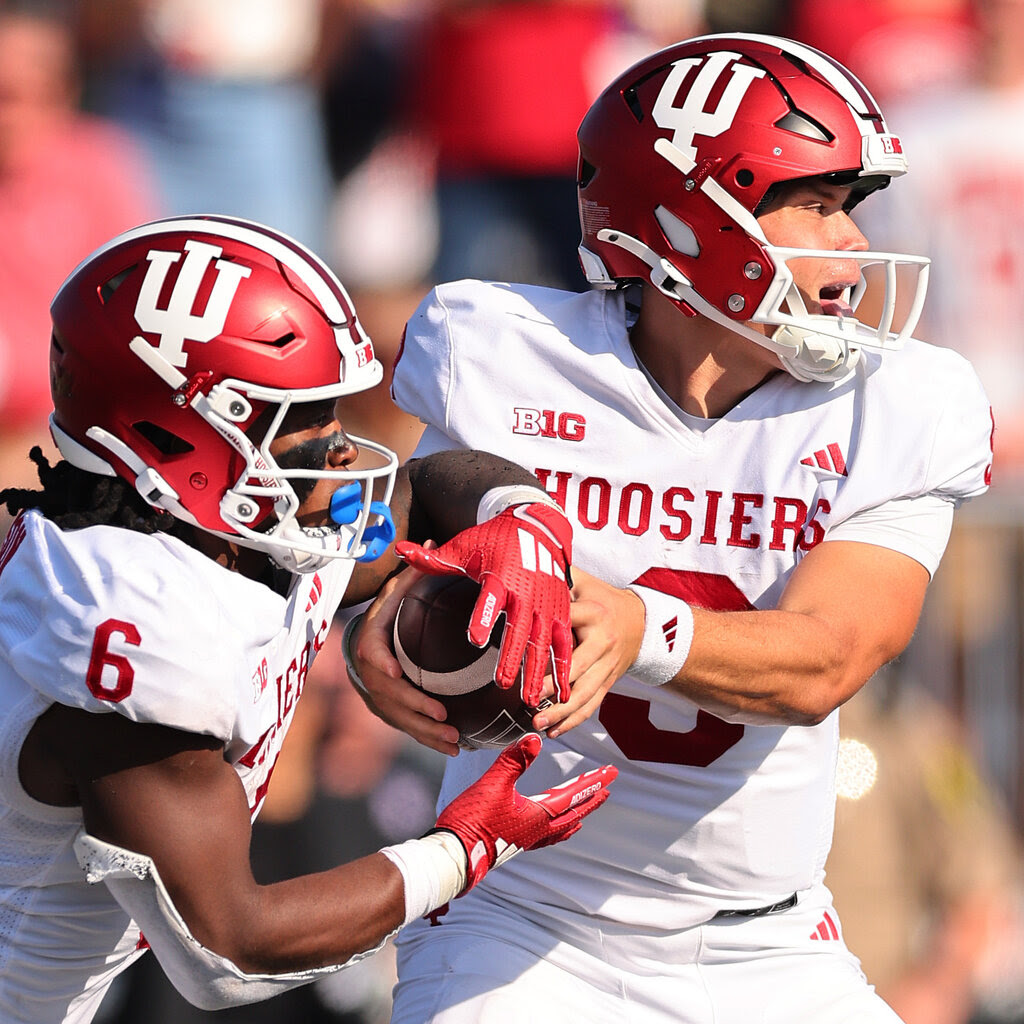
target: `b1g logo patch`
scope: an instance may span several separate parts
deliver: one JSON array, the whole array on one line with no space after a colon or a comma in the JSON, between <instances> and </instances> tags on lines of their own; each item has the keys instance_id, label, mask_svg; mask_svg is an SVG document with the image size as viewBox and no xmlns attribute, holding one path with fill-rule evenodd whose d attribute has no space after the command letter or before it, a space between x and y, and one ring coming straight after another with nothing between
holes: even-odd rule
<instances>
[{"instance_id":1,"label":"b1g logo patch","mask_svg":"<svg viewBox=\"0 0 1024 1024\"><path fill-rule=\"evenodd\" d=\"M584 439L586 431L586 419L582 415L569 412L558 412L554 410L543 410L521 407L515 407L513 411L514 417L512 433L578 442Z\"/></svg>"},{"instance_id":2,"label":"b1g logo patch","mask_svg":"<svg viewBox=\"0 0 1024 1024\"><path fill-rule=\"evenodd\" d=\"M188 364L183 345L186 340L207 343L223 332L230 307L241 281L250 275L251 269L230 261L219 259L223 251L221 247L190 239L184 244L184 259L165 308L158 304L171 265L180 262L183 253L174 251L152 250L146 255L149 265L136 303L135 318L142 332L159 335L158 351L174 366L182 368ZM204 308L200 311L195 310L200 290L212 262L215 278Z\"/></svg>"},{"instance_id":3,"label":"b1g logo patch","mask_svg":"<svg viewBox=\"0 0 1024 1024\"><path fill-rule=\"evenodd\" d=\"M740 62L740 54L728 51L717 51L708 55L681 103L677 105L679 91L691 70L701 64L702 57L686 58L674 63L652 108L652 116L659 127L674 131L670 142L691 160L696 160L695 136L717 137L731 127L743 99L752 82L766 75L764 70ZM723 76L730 76L713 109L706 109L710 95Z\"/></svg>"}]
</instances>

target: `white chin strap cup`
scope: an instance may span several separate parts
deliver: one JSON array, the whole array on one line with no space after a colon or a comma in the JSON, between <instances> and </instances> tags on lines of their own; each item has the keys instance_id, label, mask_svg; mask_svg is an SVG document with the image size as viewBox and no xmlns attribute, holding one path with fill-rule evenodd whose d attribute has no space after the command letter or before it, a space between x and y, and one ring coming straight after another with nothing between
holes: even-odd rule
<instances>
[{"instance_id":1,"label":"white chin strap cup","mask_svg":"<svg viewBox=\"0 0 1024 1024\"><path fill-rule=\"evenodd\" d=\"M816 333L790 325L782 325L771 335L773 346L787 372L799 380L804 381L834 382L843 379L854 368L860 357L860 350L835 337Z\"/></svg>"}]
</instances>

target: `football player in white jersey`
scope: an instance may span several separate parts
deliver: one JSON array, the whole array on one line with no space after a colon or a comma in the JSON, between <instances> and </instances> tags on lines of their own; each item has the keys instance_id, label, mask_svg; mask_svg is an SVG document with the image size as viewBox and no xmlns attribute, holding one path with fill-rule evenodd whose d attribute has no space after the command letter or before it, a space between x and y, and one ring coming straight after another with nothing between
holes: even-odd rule
<instances>
[{"instance_id":1,"label":"football player in white jersey","mask_svg":"<svg viewBox=\"0 0 1024 1024\"><path fill-rule=\"evenodd\" d=\"M394 1024L506 1024L535 1020L661 1024L863 1024L897 1019L871 988L845 944L822 872L832 836L838 707L909 642L958 504L987 490L993 429L987 397L966 360L910 336L923 299L927 259L871 250L850 215L857 203L907 170L902 147L864 86L829 56L774 36L732 35L697 38L666 48L625 71L595 102L579 128L580 261L595 289L584 295L502 283L463 281L436 287L411 318L392 386L397 403L427 423L419 454L458 445L486 448L532 469L575 526L572 695L533 719L549 736L538 762L548 782L596 759L618 764L617 786L594 824L556 853L523 859L400 937ZM411 691L388 647L387 623L403 583L399 575L354 638L355 664L379 712L428 745L454 755L454 730L423 714L409 724ZM485 771L492 755L462 752L448 764L441 802ZM879 324L857 320L864 267L877 264L886 287Z\"/></svg>"},{"instance_id":2,"label":"football player in white jersey","mask_svg":"<svg viewBox=\"0 0 1024 1024\"><path fill-rule=\"evenodd\" d=\"M249 836L309 669L340 603L369 599L415 538L444 538L462 568L483 582L481 600L520 622L500 654L511 681L526 650L523 686L540 688L551 651L564 689L568 690L570 525L528 472L492 455L460 451L430 456L399 470L392 451L343 430L345 396L378 384L383 370L342 286L314 255L283 235L249 222L205 215L154 222L119 235L84 261L61 287L52 304L52 435L63 459L53 466L35 449L42 489L0 492L16 518L0 551L0 1021L37 1024L90 1021L111 979L150 947L183 996L210 1009L262 999L359 959L402 925L470 890L489 870L521 850L562 841L604 800L616 769L598 766L535 797L520 796L514 785L541 747L534 733L502 752L493 772L450 803L430 834L320 874L259 887L249 865ZM522 538L547 554L544 572L521 563Z\"/></svg>"}]
</instances>

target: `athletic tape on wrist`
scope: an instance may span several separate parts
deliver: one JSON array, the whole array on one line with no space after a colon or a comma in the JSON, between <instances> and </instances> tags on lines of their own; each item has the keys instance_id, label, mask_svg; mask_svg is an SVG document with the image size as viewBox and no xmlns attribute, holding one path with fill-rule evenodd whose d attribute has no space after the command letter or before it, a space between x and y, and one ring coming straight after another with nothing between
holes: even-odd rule
<instances>
[{"instance_id":1,"label":"athletic tape on wrist","mask_svg":"<svg viewBox=\"0 0 1024 1024\"><path fill-rule=\"evenodd\" d=\"M564 512L552 496L542 488L525 485L507 485L493 488L484 493L478 504L477 517L477 525L487 521L514 505L538 503L549 505L564 516Z\"/></svg>"},{"instance_id":2,"label":"athletic tape on wrist","mask_svg":"<svg viewBox=\"0 0 1024 1024\"><path fill-rule=\"evenodd\" d=\"M645 607L645 626L640 650L634 664L627 670L627 674L649 685L660 686L674 678L686 662L692 642L694 628L692 611L686 602L663 592L645 587L633 585L629 587L643 602Z\"/></svg>"},{"instance_id":3,"label":"athletic tape on wrist","mask_svg":"<svg viewBox=\"0 0 1024 1024\"><path fill-rule=\"evenodd\" d=\"M349 678L353 685L366 696L368 692L355 666L351 650L352 636L363 616L361 613L352 617L347 623L343 632L341 643L343 658Z\"/></svg>"},{"instance_id":4,"label":"athletic tape on wrist","mask_svg":"<svg viewBox=\"0 0 1024 1024\"><path fill-rule=\"evenodd\" d=\"M403 876L405 891L405 918L403 926L444 905L460 895L467 883L466 853L458 837L450 831L440 830L423 837L384 848L380 851L394 863Z\"/></svg>"}]
</instances>

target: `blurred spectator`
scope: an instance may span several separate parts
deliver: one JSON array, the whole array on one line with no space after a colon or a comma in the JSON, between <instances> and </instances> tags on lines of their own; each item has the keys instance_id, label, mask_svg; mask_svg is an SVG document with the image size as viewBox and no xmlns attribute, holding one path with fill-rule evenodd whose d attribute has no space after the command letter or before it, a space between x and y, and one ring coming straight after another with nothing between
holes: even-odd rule
<instances>
[{"instance_id":1,"label":"blurred spectator","mask_svg":"<svg viewBox=\"0 0 1024 1024\"><path fill-rule=\"evenodd\" d=\"M82 0L81 29L91 60L90 103L127 126L147 148L160 177L163 203L168 213L216 212L259 220L297 238L315 251L324 252L326 241L324 227L332 186L316 72L324 59L323 48L337 44L334 27L342 7L338 0Z\"/></svg>"},{"instance_id":2,"label":"blurred spectator","mask_svg":"<svg viewBox=\"0 0 1024 1024\"><path fill-rule=\"evenodd\" d=\"M38 442L51 452L45 421L50 411L48 360L50 330L49 303L60 284L76 265L107 238L156 214L154 191L140 154L123 130L79 110L79 81L74 38L64 4L0 5L0 220L5 230L0 262L0 478L5 486L35 484L35 468L26 457L30 446ZM1 513L0 534L10 521Z\"/></svg>"},{"instance_id":3,"label":"blurred spectator","mask_svg":"<svg viewBox=\"0 0 1024 1024\"><path fill-rule=\"evenodd\" d=\"M407 123L422 135L437 152L438 253L430 276L436 281L472 277L523 281L581 290L587 287L576 257L579 232L575 209L576 127L602 84L650 47L638 43L620 5L602 0L436 0L411 53L405 112Z\"/></svg>"},{"instance_id":4,"label":"blurred spectator","mask_svg":"<svg viewBox=\"0 0 1024 1024\"><path fill-rule=\"evenodd\" d=\"M333 43L323 46L323 64L320 74L323 113L331 169L336 180L342 180L383 140L393 131L399 102L403 92L408 53L416 44L418 24L422 16L420 0L355 0L344 8L345 17L336 16L331 22Z\"/></svg>"},{"instance_id":5,"label":"blurred spectator","mask_svg":"<svg viewBox=\"0 0 1024 1024\"><path fill-rule=\"evenodd\" d=\"M835 837L825 876L843 922L844 937L878 990L907 1024L968 1024L983 1007L993 983L993 965L999 963L1000 983L1024 996L1024 972L1011 958L1021 939L1021 919L1017 905L1022 880L1019 838L1005 807L982 776L955 722L946 709L905 676L890 668L879 675L841 709ZM1024 1019L1024 1007L1018 1006L1021 1014L997 1019L1018 1022Z\"/></svg>"}]
</instances>

